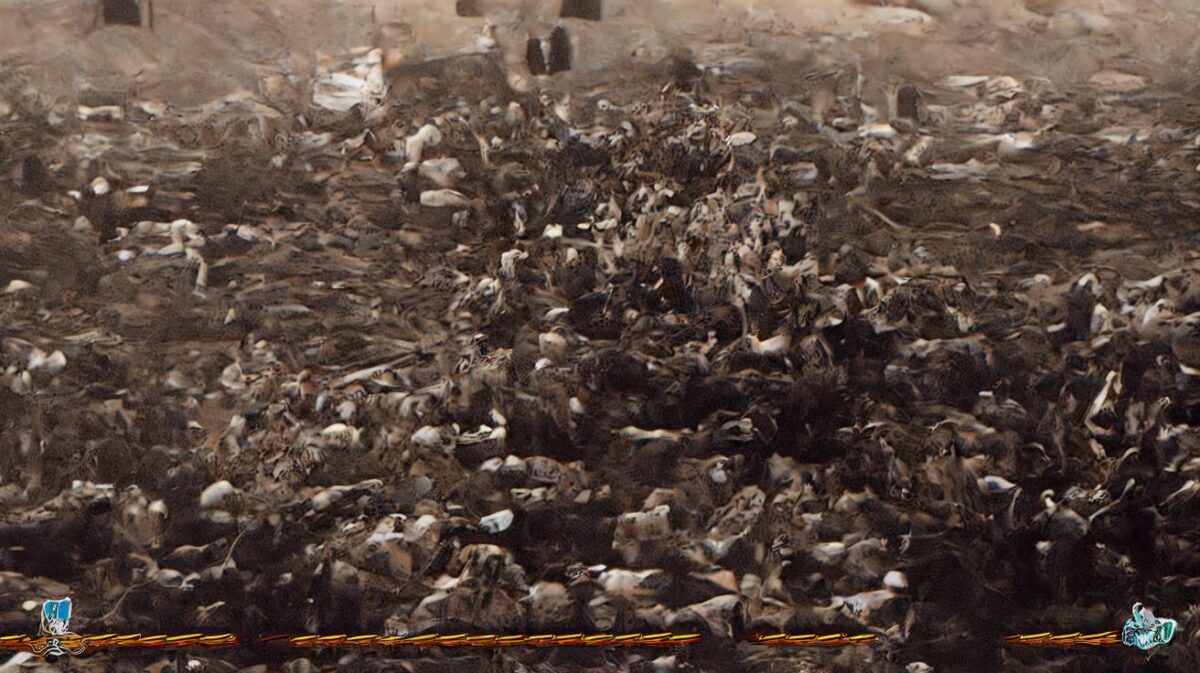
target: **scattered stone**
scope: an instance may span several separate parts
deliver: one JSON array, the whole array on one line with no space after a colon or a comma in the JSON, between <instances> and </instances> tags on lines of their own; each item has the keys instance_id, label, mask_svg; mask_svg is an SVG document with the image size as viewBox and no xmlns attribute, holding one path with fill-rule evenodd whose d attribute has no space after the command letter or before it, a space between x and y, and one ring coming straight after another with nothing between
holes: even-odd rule
<instances>
[{"instance_id":1,"label":"scattered stone","mask_svg":"<svg viewBox=\"0 0 1200 673\"><path fill-rule=\"evenodd\" d=\"M506 509L482 518L479 523L486 531L493 533L500 533L509 528L513 522L514 518L514 513L510 510Z\"/></svg>"},{"instance_id":2,"label":"scattered stone","mask_svg":"<svg viewBox=\"0 0 1200 673\"><path fill-rule=\"evenodd\" d=\"M1129 93L1141 90L1146 87L1146 79L1140 76L1116 71L1099 71L1089 79L1089 83L1100 90L1112 93Z\"/></svg>"}]
</instances>

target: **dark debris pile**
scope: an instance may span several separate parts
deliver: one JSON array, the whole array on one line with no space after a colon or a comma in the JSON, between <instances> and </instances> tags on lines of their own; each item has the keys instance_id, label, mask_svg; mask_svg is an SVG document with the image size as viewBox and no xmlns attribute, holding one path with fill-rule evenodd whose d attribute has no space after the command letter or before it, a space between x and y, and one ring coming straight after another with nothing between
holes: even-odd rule
<instances>
[{"instance_id":1,"label":"dark debris pile","mask_svg":"<svg viewBox=\"0 0 1200 673\"><path fill-rule=\"evenodd\" d=\"M421 651L389 656L249 650L216 654L102 656L72 663L77 670L281 670L726 671L1085 670L1134 654L1005 651L999 639L1017 631L1118 629L1136 599L1181 622L1175 642L1153 661L1159 670L1196 671L1199 604L1200 270L1195 253L1200 153L1195 98L1109 72L1071 91L1009 77L958 77L903 90L896 115L862 104L853 69L796 78L789 89L759 91L752 63L704 70L678 60L601 94L513 93L490 55L454 58L377 82L379 54L360 55L361 101L322 89L327 110L286 87L184 110L153 102L74 108L14 92L0 121L0 336L0 623L6 633L37 628L32 600L73 595L78 631L313 633L701 631L703 645L679 650ZM877 644L831 652L769 650L740 642L746 635L781 631L875 633Z\"/></svg>"}]
</instances>

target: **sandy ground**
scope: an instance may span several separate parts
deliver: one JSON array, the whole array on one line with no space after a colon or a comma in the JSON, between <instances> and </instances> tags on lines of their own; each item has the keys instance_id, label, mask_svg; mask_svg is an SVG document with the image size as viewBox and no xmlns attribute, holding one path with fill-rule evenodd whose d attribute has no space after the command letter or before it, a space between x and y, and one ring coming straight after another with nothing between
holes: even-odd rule
<instances>
[{"instance_id":1,"label":"sandy ground","mask_svg":"<svg viewBox=\"0 0 1200 673\"><path fill-rule=\"evenodd\" d=\"M593 70L662 57L670 49L725 45L754 55L764 42L804 47L821 38L849 41L873 70L938 76L953 68L997 74L1023 73L1069 83L1124 61L1164 81L1184 80L1200 49L1194 39L1198 10L1187 0L1136 2L1129 0L923 0L910 3L760 0L613 2L600 26L574 20L577 68ZM521 75L525 41L531 35L544 35L556 21L557 2L543 1L481 0L484 19L457 18L451 2L298 1L156 0L153 31L99 26L95 3L90 0L5 1L0 4L0 57L6 65L4 77L30 81L45 95L73 98L90 88L187 104L200 103L240 87L254 91L263 77L284 70L306 77L320 58L364 45L396 48L408 59L420 59L472 46L484 24L492 23L514 75Z\"/></svg>"}]
</instances>

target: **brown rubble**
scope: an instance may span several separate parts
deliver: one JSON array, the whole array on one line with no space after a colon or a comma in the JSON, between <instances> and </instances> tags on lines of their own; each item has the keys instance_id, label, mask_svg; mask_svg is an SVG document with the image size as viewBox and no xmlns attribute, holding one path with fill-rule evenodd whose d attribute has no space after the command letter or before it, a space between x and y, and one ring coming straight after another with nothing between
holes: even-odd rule
<instances>
[{"instance_id":1,"label":"brown rubble","mask_svg":"<svg viewBox=\"0 0 1200 673\"><path fill-rule=\"evenodd\" d=\"M344 62L365 69L362 102L340 111L253 97L144 117L92 119L30 107L0 121L6 136L37 147L5 158L0 235L0 499L0 613L7 631L33 628L22 601L72 594L79 629L334 633L698 631L705 645L676 651L419 651L409 659L331 652L250 651L186 655L202 670L434 670L491 665L504 670L735 670L751 661L772 670L797 663L845 671L1042 670L1051 656L1002 648L1008 631L1119 627L1133 595L1180 621L1181 634L1158 662L1164 671L1194 670L1197 404L1193 238L1196 131L1119 78L1100 107L1087 91L1014 76L965 76L900 87L895 124L855 91L852 65L790 87L763 87L740 62L699 64L678 54L651 78L616 77L589 91L512 91L498 56L485 53L396 66L381 104L367 84L383 67L368 51ZM875 646L799 655L743 643L749 634L784 630L875 633ZM571 78L569 39L561 26L550 33L547 73ZM175 665L155 654L136 660L145 667Z\"/></svg>"}]
</instances>

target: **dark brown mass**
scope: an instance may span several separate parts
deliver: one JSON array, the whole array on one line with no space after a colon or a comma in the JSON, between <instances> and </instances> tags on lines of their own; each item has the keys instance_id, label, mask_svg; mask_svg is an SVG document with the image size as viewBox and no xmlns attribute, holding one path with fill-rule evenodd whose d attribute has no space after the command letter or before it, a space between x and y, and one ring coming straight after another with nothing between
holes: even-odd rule
<instances>
[{"instance_id":1,"label":"dark brown mass","mask_svg":"<svg viewBox=\"0 0 1200 673\"><path fill-rule=\"evenodd\" d=\"M572 65L572 49L569 34L563 26L557 26L550 34L548 39L549 53L547 64L547 69L549 74L570 70Z\"/></svg>"},{"instance_id":2,"label":"dark brown mass","mask_svg":"<svg viewBox=\"0 0 1200 673\"><path fill-rule=\"evenodd\" d=\"M921 96L919 90L915 87L907 84L900 87L897 92L897 117L916 122L920 122L920 112Z\"/></svg>"},{"instance_id":3,"label":"dark brown mass","mask_svg":"<svg viewBox=\"0 0 1200 673\"><path fill-rule=\"evenodd\" d=\"M456 14L461 17L477 17L482 16L479 5L479 0L456 0Z\"/></svg>"},{"instance_id":4,"label":"dark brown mass","mask_svg":"<svg viewBox=\"0 0 1200 673\"><path fill-rule=\"evenodd\" d=\"M526 62L532 75L542 75L547 74L547 69L546 58L543 46L543 40L536 38L530 38L527 43L526 50Z\"/></svg>"},{"instance_id":5,"label":"dark brown mass","mask_svg":"<svg viewBox=\"0 0 1200 673\"><path fill-rule=\"evenodd\" d=\"M139 0L103 0L102 8L104 23L111 25L127 25L138 26L142 25L142 14Z\"/></svg>"},{"instance_id":6,"label":"dark brown mass","mask_svg":"<svg viewBox=\"0 0 1200 673\"><path fill-rule=\"evenodd\" d=\"M560 15L561 18L577 18L594 21L600 21L602 18L602 0L562 0Z\"/></svg>"},{"instance_id":7,"label":"dark brown mass","mask_svg":"<svg viewBox=\"0 0 1200 673\"><path fill-rule=\"evenodd\" d=\"M21 169L21 188L23 193L29 196L39 196L51 188L51 182L50 175L44 163L37 156L31 155L23 158Z\"/></svg>"},{"instance_id":8,"label":"dark brown mass","mask_svg":"<svg viewBox=\"0 0 1200 673\"><path fill-rule=\"evenodd\" d=\"M1190 314L1184 318L1171 334L1171 345L1173 353L1181 364L1192 369L1200 369L1200 314Z\"/></svg>"}]
</instances>

